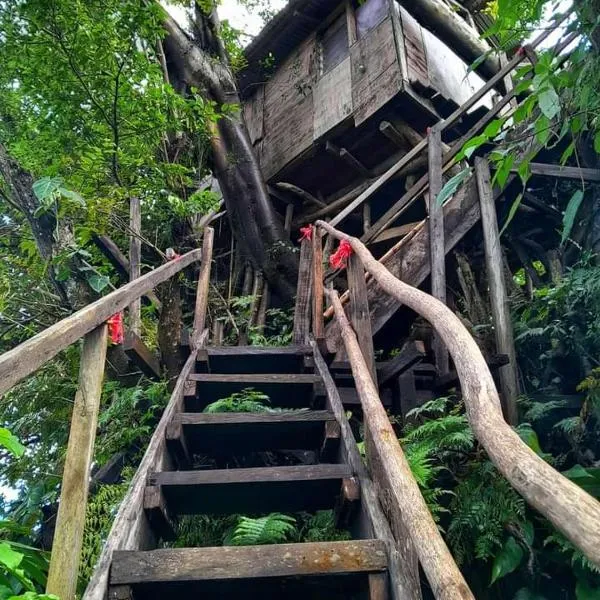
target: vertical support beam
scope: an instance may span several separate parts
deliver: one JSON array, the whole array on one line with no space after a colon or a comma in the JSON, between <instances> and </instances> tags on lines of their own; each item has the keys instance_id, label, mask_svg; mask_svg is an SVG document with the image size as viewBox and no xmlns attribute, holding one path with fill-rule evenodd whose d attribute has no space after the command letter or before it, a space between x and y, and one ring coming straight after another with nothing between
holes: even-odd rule
<instances>
[{"instance_id":1,"label":"vertical support beam","mask_svg":"<svg viewBox=\"0 0 600 600\"><path fill-rule=\"evenodd\" d=\"M297 289L294 316L293 343L301 345L308 343L310 330L311 300L312 250L312 242L304 238L301 243Z\"/></svg>"},{"instance_id":2,"label":"vertical support beam","mask_svg":"<svg viewBox=\"0 0 600 600\"><path fill-rule=\"evenodd\" d=\"M353 4L350 0L346 0L345 6L346 18L347 22L348 40L348 45L351 46L357 41L357 32L356 17L354 9Z\"/></svg>"},{"instance_id":3,"label":"vertical support beam","mask_svg":"<svg viewBox=\"0 0 600 600\"><path fill-rule=\"evenodd\" d=\"M486 266L496 343L497 353L509 355L509 364L499 368L500 387L502 392L502 405L504 416L508 423L514 426L517 422L517 410L516 401L519 391L517 375L513 331L503 273L503 262L499 236L498 225L491 180L489 165L486 159L479 157L475 159L475 168L481 211L481 217L483 230Z\"/></svg>"},{"instance_id":4,"label":"vertical support beam","mask_svg":"<svg viewBox=\"0 0 600 600\"><path fill-rule=\"evenodd\" d=\"M197 287L192 336L192 346L196 347L197 340L202 333L205 327L208 304L210 277L213 250L214 232L214 228L206 227L204 233L202 251L202 259Z\"/></svg>"},{"instance_id":5,"label":"vertical support beam","mask_svg":"<svg viewBox=\"0 0 600 600\"><path fill-rule=\"evenodd\" d=\"M371 225L371 207L370 202L367 201L363 206L363 233L367 232Z\"/></svg>"},{"instance_id":6,"label":"vertical support beam","mask_svg":"<svg viewBox=\"0 0 600 600\"><path fill-rule=\"evenodd\" d=\"M375 364L373 339L368 302L367 289L364 269L360 258L354 253L349 257L347 270L348 280L348 287L350 295L350 320L357 337L365 362L369 368L369 372L376 386L377 384L377 378Z\"/></svg>"},{"instance_id":7,"label":"vertical support beam","mask_svg":"<svg viewBox=\"0 0 600 600\"><path fill-rule=\"evenodd\" d=\"M129 265L129 272L130 282L140 277L141 273L141 209L139 196L130 198L130 228ZM139 336L141 331L141 299L138 298L131 303L129 309L130 329L135 335Z\"/></svg>"},{"instance_id":8,"label":"vertical support beam","mask_svg":"<svg viewBox=\"0 0 600 600\"><path fill-rule=\"evenodd\" d=\"M514 88L512 79L511 72L508 72L503 79L506 95L512 92ZM500 52L499 57L500 66L504 69L508 65L508 60L507 56L505 52ZM510 101L509 105L512 109L516 109L518 105L518 100L514 96Z\"/></svg>"},{"instance_id":9,"label":"vertical support beam","mask_svg":"<svg viewBox=\"0 0 600 600\"><path fill-rule=\"evenodd\" d=\"M313 292L312 296L313 300L313 308L312 312L313 324L313 335L315 340L322 340L324 337L324 325L323 308L324 298L323 275L323 258L322 235L319 229L315 227L312 232L313 254L312 258L313 268Z\"/></svg>"},{"instance_id":10,"label":"vertical support beam","mask_svg":"<svg viewBox=\"0 0 600 600\"><path fill-rule=\"evenodd\" d=\"M61 489L60 501L50 563L46 592L57 596L63 600L74 600L82 545L90 474L104 372L107 343L107 325L102 324L85 336L81 356L78 389L75 398Z\"/></svg>"},{"instance_id":11,"label":"vertical support beam","mask_svg":"<svg viewBox=\"0 0 600 600\"><path fill-rule=\"evenodd\" d=\"M284 224L284 231L287 233L288 237L291 235L291 229L294 210L294 204L290 203L286 205Z\"/></svg>"},{"instance_id":12,"label":"vertical support beam","mask_svg":"<svg viewBox=\"0 0 600 600\"><path fill-rule=\"evenodd\" d=\"M435 125L429 130L428 139L429 211L429 232L431 275L431 287L432 295L446 304L445 246L443 207L437 205L437 198L442 188L442 149L441 130ZM438 374L442 375L448 372L448 352L438 334L434 332L433 341L433 347Z\"/></svg>"}]
</instances>

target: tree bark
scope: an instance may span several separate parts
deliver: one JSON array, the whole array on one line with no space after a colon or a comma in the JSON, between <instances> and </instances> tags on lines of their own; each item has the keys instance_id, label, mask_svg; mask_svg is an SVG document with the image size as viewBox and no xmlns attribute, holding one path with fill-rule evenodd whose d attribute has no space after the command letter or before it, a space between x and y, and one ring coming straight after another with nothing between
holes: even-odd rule
<instances>
[{"instance_id":1,"label":"tree bark","mask_svg":"<svg viewBox=\"0 0 600 600\"><path fill-rule=\"evenodd\" d=\"M200 43L211 45L213 48L199 48L172 19L166 18L165 25L168 34L165 40L165 49L178 75L189 87L193 86L202 90L208 98L226 109L225 113L211 129L211 142L215 174L219 181L234 234L241 247L256 269L263 272L271 287L285 298L293 298L298 266L297 258L283 228L283 224L274 210L240 110L234 108L240 101L234 77L225 59L221 46L209 32L214 32L216 26L214 21L207 27L206 22L211 20L210 15L198 14L196 22L201 24L202 35L197 36Z\"/></svg>"}]
</instances>

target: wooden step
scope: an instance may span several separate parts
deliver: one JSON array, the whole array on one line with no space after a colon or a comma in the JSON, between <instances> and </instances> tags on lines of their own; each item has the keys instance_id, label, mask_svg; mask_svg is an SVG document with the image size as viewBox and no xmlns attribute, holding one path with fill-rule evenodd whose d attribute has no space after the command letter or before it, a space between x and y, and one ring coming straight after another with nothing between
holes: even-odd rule
<instances>
[{"instance_id":1,"label":"wooden step","mask_svg":"<svg viewBox=\"0 0 600 600\"><path fill-rule=\"evenodd\" d=\"M331 462L336 458L340 438L339 425L330 411L307 411L272 413L183 413L177 414L167 428L166 436L167 446L181 469L188 468L193 455L205 455L213 457L225 457L260 451L284 449L317 450L321 456L320 462Z\"/></svg>"},{"instance_id":2,"label":"wooden step","mask_svg":"<svg viewBox=\"0 0 600 600\"><path fill-rule=\"evenodd\" d=\"M333 508L341 492L343 481L352 477L350 466L333 464L248 468L200 471L170 471L150 474L147 481L148 488L159 488L166 505L169 515L194 514L265 514L271 512L284 512L313 511Z\"/></svg>"},{"instance_id":3,"label":"wooden step","mask_svg":"<svg viewBox=\"0 0 600 600\"><path fill-rule=\"evenodd\" d=\"M204 372L230 374L241 373L303 373L306 369L305 357L312 356L312 347L303 345L290 345L292 346L280 347L243 346L214 346L208 347L200 353L197 372Z\"/></svg>"},{"instance_id":4,"label":"wooden step","mask_svg":"<svg viewBox=\"0 0 600 600\"><path fill-rule=\"evenodd\" d=\"M324 391L321 378L313 374L283 374L279 373L259 374L249 373L229 374L198 373L190 375L185 392L185 406L187 412L197 412L202 410L209 404L246 388L253 388L268 395L270 399L270 406L288 408L322 408L324 401Z\"/></svg>"},{"instance_id":5,"label":"wooden step","mask_svg":"<svg viewBox=\"0 0 600 600\"><path fill-rule=\"evenodd\" d=\"M240 598L281 598L327 598L340 599L369 598L373 600L388 597L381 594L381 583L386 584L387 555L384 543L378 540L356 540L352 541L287 544L237 547L186 548L145 551L114 551L110 576L109 600L152 600L161 598Z\"/></svg>"}]
</instances>

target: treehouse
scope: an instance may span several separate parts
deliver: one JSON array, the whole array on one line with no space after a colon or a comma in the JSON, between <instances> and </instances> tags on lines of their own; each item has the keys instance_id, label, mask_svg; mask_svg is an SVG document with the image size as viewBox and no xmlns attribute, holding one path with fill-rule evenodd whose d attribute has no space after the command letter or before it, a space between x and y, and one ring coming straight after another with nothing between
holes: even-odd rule
<instances>
[{"instance_id":1,"label":"treehouse","mask_svg":"<svg viewBox=\"0 0 600 600\"><path fill-rule=\"evenodd\" d=\"M248 130L272 194L283 212L286 204L294 204L293 222L297 226L321 217L334 215L423 139L428 128L450 114L483 86L484 79L468 67L478 54L464 50L463 30L477 40L477 30L453 12L449 12L462 35L440 35L432 32L430 23L408 3L401 4L394 0L314 0L289 3L266 27L246 50L248 64L238 76ZM398 173L384 191L371 197L359 210L349 216L349 231L359 233L382 215L386 207L406 190L426 169L426 159L418 157ZM450 139L464 133L481 113L492 106L491 90L467 112L453 128ZM408 230L402 227L383 233L375 242L388 243ZM420 220L425 214L422 204L408 213L401 225ZM479 69L484 76L492 75L496 67L491 59Z\"/></svg>"}]
</instances>

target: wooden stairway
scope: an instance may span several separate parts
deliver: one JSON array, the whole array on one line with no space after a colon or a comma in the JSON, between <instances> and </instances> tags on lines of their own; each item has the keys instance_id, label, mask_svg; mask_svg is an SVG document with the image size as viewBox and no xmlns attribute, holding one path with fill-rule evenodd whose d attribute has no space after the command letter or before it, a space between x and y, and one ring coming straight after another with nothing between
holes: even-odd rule
<instances>
[{"instance_id":1,"label":"wooden stairway","mask_svg":"<svg viewBox=\"0 0 600 600\"><path fill-rule=\"evenodd\" d=\"M113 600L151 600L161 598L234 598L238 597L380 599L388 598L388 554L385 539L377 539L373 532L384 520L378 505L361 506L361 482L365 477L364 469L356 468L361 461L336 388L328 373L321 374L325 363L318 357L321 371L317 370L311 346L292 346L284 348L236 347L201 347L196 360L191 356L182 373L169 406L153 440L136 477L142 484L143 494L136 493L135 481L117 516L106 547L115 550L102 561L83 599L102 598L103 574L107 576L108 597ZM176 539L176 519L184 515L264 515L271 512L290 513L318 511L332 508L338 525L351 530L353 540L239 547L183 548L164 547L165 543ZM249 387L268 394L273 412L245 413L201 413L208 404ZM133 519L146 521L134 540L127 541L127 530ZM264 466L260 453L266 452L278 466Z\"/></svg>"}]
</instances>

